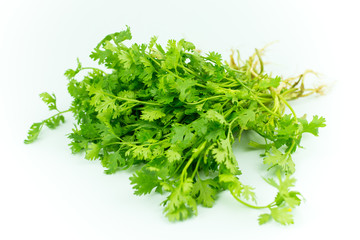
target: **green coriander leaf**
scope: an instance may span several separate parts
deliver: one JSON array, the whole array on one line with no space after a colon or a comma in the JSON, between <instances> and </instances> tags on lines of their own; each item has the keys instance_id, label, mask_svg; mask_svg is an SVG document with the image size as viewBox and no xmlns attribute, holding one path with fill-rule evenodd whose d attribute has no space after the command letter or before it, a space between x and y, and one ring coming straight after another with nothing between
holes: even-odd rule
<instances>
[{"instance_id":1,"label":"green coriander leaf","mask_svg":"<svg viewBox=\"0 0 360 240\"><path fill-rule=\"evenodd\" d=\"M186 179L186 181L174 189L170 195L167 200L167 204L164 210L165 213L166 211L166 216L168 217L170 221L183 220L188 218L193 214L197 215L197 205L195 199L189 195L191 192L193 184L192 183L191 179Z\"/></svg>"},{"instance_id":2,"label":"green coriander leaf","mask_svg":"<svg viewBox=\"0 0 360 240\"><path fill-rule=\"evenodd\" d=\"M209 129L206 135L205 134L205 139L208 141L212 141L214 142L220 139L224 139L225 137L225 133L224 129L220 128L217 126L209 124L208 129Z\"/></svg>"},{"instance_id":3,"label":"green coriander leaf","mask_svg":"<svg viewBox=\"0 0 360 240\"><path fill-rule=\"evenodd\" d=\"M211 109L207 111L205 115L205 118L209 120L210 121L219 122L221 124L226 124L226 121L223 115L214 110Z\"/></svg>"},{"instance_id":4,"label":"green coriander leaf","mask_svg":"<svg viewBox=\"0 0 360 240\"><path fill-rule=\"evenodd\" d=\"M286 197L284 197L285 202L287 203L289 207L294 208L296 207L294 206L299 206L301 203L301 199L297 196L302 195L298 192L294 191L290 191Z\"/></svg>"},{"instance_id":5,"label":"green coriander leaf","mask_svg":"<svg viewBox=\"0 0 360 240\"><path fill-rule=\"evenodd\" d=\"M63 74L70 80L72 80L82 69L82 65L78 58L77 59L77 68L75 70L71 69L65 70L67 71Z\"/></svg>"},{"instance_id":6,"label":"green coriander leaf","mask_svg":"<svg viewBox=\"0 0 360 240\"><path fill-rule=\"evenodd\" d=\"M104 49L107 50L109 50L113 52L117 52L119 51L118 48L117 48L109 41L105 41Z\"/></svg>"},{"instance_id":7,"label":"green coriander leaf","mask_svg":"<svg viewBox=\"0 0 360 240\"><path fill-rule=\"evenodd\" d=\"M222 60L222 58L221 54L217 53L212 51L213 52L209 52L207 55L207 60L209 60L217 64L221 64Z\"/></svg>"},{"instance_id":8,"label":"green coriander leaf","mask_svg":"<svg viewBox=\"0 0 360 240\"><path fill-rule=\"evenodd\" d=\"M43 125L43 123L41 122L37 123L33 123L31 126L29 132L28 130L28 135L26 140L24 140L24 143L28 144L34 142L38 137L40 132Z\"/></svg>"},{"instance_id":9,"label":"green coriander leaf","mask_svg":"<svg viewBox=\"0 0 360 240\"><path fill-rule=\"evenodd\" d=\"M147 108L142 111L141 119L149 121L153 121L161 118L166 116L166 115L163 111L162 113L162 109L158 108Z\"/></svg>"},{"instance_id":10,"label":"green coriander leaf","mask_svg":"<svg viewBox=\"0 0 360 240\"><path fill-rule=\"evenodd\" d=\"M126 30L120 31L121 32L117 32L110 34L109 34L103 38L100 42L96 47L96 49L100 48L102 45L106 44L107 41L109 41L113 40L115 44L119 44L126 40L131 40L132 38L131 32L129 26L126 26Z\"/></svg>"},{"instance_id":11,"label":"green coriander leaf","mask_svg":"<svg viewBox=\"0 0 360 240\"><path fill-rule=\"evenodd\" d=\"M142 145L133 145L125 154L126 156L136 158L134 159L143 160L151 160L153 156L152 152L150 148Z\"/></svg>"},{"instance_id":12,"label":"green coriander leaf","mask_svg":"<svg viewBox=\"0 0 360 240\"><path fill-rule=\"evenodd\" d=\"M277 76L278 77L273 78L267 77L260 80L259 87L261 89L266 89L270 87L274 87L275 88L279 86L281 79L281 78Z\"/></svg>"},{"instance_id":13,"label":"green coriander leaf","mask_svg":"<svg viewBox=\"0 0 360 240\"><path fill-rule=\"evenodd\" d=\"M293 208L299 205L300 205L301 201L298 197L284 197L284 201L286 202L289 207Z\"/></svg>"},{"instance_id":14,"label":"green coriander leaf","mask_svg":"<svg viewBox=\"0 0 360 240\"><path fill-rule=\"evenodd\" d=\"M140 129L135 133L136 137L136 138L139 142L144 143L153 138L156 133L157 132L151 129Z\"/></svg>"},{"instance_id":15,"label":"green coriander leaf","mask_svg":"<svg viewBox=\"0 0 360 240\"><path fill-rule=\"evenodd\" d=\"M178 90L180 94L179 96L179 100L184 102L190 95L191 97L191 93L190 89L194 86L196 85L196 81L188 78L189 79L176 79L175 84L176 89Z\"/></svg>"},{"instance_id":16,"label":"green coriander leaf","mask_svg":"<svg viewBox=\"0 0 360 240\"><path fill-rule=\"evenodd\" d=\"M256 203L256 196L254 191L252 190L256 189L252 187L247 185L243 185L242 196L243 196L245 200L250 200L250 199L254 202Z\"/></svg>"},{"instance_id":17,"label":"green coriander leaf","mask_svg":"<svg viewBox=\"0 0 360 240\"><path fill-rule=\"evenodd\" d=\"M125 69L130 69L131 65L132 67L133 61L132 57L130 53L126 51L122 51L118 56L118 57L120 61L123 65Z\"/></svg>"},{"instance_id":18,"label":"green coriander leaf","mask_svg":"<svg viewBox=\"0 0 360 240\"><path fill-rule=\"evenodd\" d=\"M260 225L262 225L270 221L271 219L271 214L261 214L258 219L259 226Z\"/></svg>"},{"instance_id":19,"label":"green coriander leaf","mask_svg":"<svg viewBox=\"0 0 360 240\"><path fill-rule=\"evenodd\" d=\"M205 118L199 118L191 123L192 126L197 134L201 136L206 136L206 135L208 132L208 120Z\"/></svg>"},{"instance_id":20,"label":"green coriander leaf","mask_svg":"<svg viewBox=\"0 0 360 240\"><path fill-rule=\"evenodd\" d=\"M103 64L107 58L111 56L112 52L109 50L101 50L97 48L96 47L92 53L91 53L90 57L94 60L98 60L99 65L100 64ZM68 76L68 78L76 75L76 71L73 72L68 70L69 72L64 73Z\"/></svg>"},{"instance_id":21,"label":"green coriander leaf","mask_svg":"<svg viewBox=\"0 0 360 240\"><path fill-rule=\"evenodd\" d=\"M175 40L169 40L167 45L167 49L165 63L166 68L171 69L173 69L177 67L179 61L180 55L181 42L177 43L179 44L178 46Z\"/></svg>"},{"instance_id":22,"label":"green coriander leaf","mask_svg":"<svg viewBox=\"0 0 360 240\"><path fill-rule=\"evenodd\" d=\"M320 127L324 127L326 126L325 121L326 120L322 117L319 118L317 115L315 115L310 123L309 123L304 119L299 119L303 126L303 132L307 132L313 134L314 136L318 136L318 130Z\"/></svg>"},{"instance_id":23,"label":"green coriander leaf","mask_svg":"<svg viewBox=\"0 0 360 240\"><path fill-rule=\"evenodd\" d=\"M134 194L137 195L149 194L154 188L158 186L159 183L158 178L155 172L147 170L146 168L141 169L143 170L137 171L131 178L130 176L131 184L135 186L133 187L135 190Z\"/></svg>"},{"instance_id":24,"label":"green coriander leaf","mask_svg":"<svg viewBox=\"0 0 360 240\"><path fill-rule=\"evenodd\" d=\"M270 165L272 167L278 165L285 171L291 173L293 173L295 170L295 165L293 161L292 160L291 155L290 155L286 153L285 154L278 150L276 147L272 146L271 150L271 154L267 152L266 155L266 157L264 159L264 164Z\"/></svg>"},{"instance_id":25,"label":"green coriander leaf","mask_svg":"<svg viewBox=\"0 0 360 240\"><path fill-rule=\"evenodd\" d=\"M238 169L236 160L232 150L232 148L228 139L221 139L218 143L218 147L212 149L212 152L217 163L219 164L223 164L230 172L231 173L235 174L236 173Z\"/></svg>"},{"instance_id":26,"label":"green coriander leaf","mask_svg":"<svg viewBox=\"0 0 360 240\"><path fill-rule=\"evenodd\" d=\"M188 146L190 146L194 137L194 135L190 127L186 125L174 125L172 128L171 133L172 131L171 143L176 144L180 144L178 145L185 148Z\"/></svg>"},{"instance_id":27,"label":"green coriander leaf","mask_svg":"<svg viewBox=\"0 0 360 240\"><path fill-rule=\"evenodd\" d=\"M98 158L99 157L99 153L101 149L101 146L99 144L91 143L91 145L90 143L86 152L85 158L89 160L94 160Z\"/></svg>"},{"instance_id":28,"label":"green coriander leaf","mask_svg":"<svg viewBox=\"0 0 360 240\"><path fill-rule=\"evenodd\" d=\"M148 47L150 48L148 49L152 49L156 43L158 38L157 36L155 36L151 37L151 39Z\"/></svg>"},{"instance_id":29,"label":"green coriander leaf","mask_svg":"<svg viewBox=\"0 0 360 240\"><path fill-rule=\"evenodd\" d=\"M274 220L282 224L283 225L287 225L292 224L294 223L293 218L294 217L290 214L291 210L290 208L271 208L271 215Z\"/></svg>"},{"instance_id":30,"label":"green coriander leaf","mask_svg":"<svg viewBox=\"0 0 360 240\"><path fill-rule=\"evenodd\" d=\"M49 109L50 110L57 110L56 102L56 98L55 94L50 95L49 93L45 92L43 93L41 93L40 96L43 102L47 104Z\"/></svg>"},{"instance_id":31,"label":"green coriander leaf","mask_svg":"<svg viewBox=\"0 0 360 240\"><path fill-rule=\"evenodd\" d=\"M183 41L183 47L185 51L191 51L195 49L195 45L192 43L187 41Z\"/></svg>"},{"instance_id":32,"label":"green coriander leaf","mask_svg":"<svg viewBox=\"0 0 360 240\"><path fill-rule=\"evenodd\" d=\"M121 166L125 165L125 160L121 155L119 152L116 152L112 153L105 158L102 159L102 163L104 167L109 168L104 172L107 174L111 174L115 173L118 169L119 166Z\"/></svg>"},{"instance_id":33,"label":"green coriander leaf","mask_svg":"<svg viewBox=\"0 0 360 240\"><path fill-rule=\"evenodd\" d=\"M212 207L215 201L217 190L216 192L215 188L217 185L215 181L211 179L201 180L199 177L198 180L194 183L192 191L192 195L196 200L199 204L201 204L205 207Z\"/></svg>"},{"instance_id":34,"label":"green coriander leaf","mask_svg":"<svg viewBox=\"0 0 360 240\"><path fill-rule=\"evenodd\" d=\"M64 123L65 121L65 117L64 119L63 115L56 115L58 116L53 116L43 121L43 122L48 128L53 129L54 129L59 126L61 122Z\"/></svg>"},{"instance_id":35,"label":"green coriander leaf","mask_svg":"<svg viewBox=\"0 0 360 240\"><path fill-rule=\"evenodd\" d=\"M286 193L290 190L288 189L295 186L296 179L292 177L288 173L285 177L285 179L281 179L280 172L278 172L277 175L278 175L279 183L279 192L282 194Z\"/></svg>"},{"instance_id":36,"label":"green coriander leaf","mask_svg":"<svg viewBox=\"0 0 360 240\"><path fill-rule=\"evenodd\" d=\"M246 109L242 111L241 111L238 116L239 118L238 122L239 122L240 127L244 129L247 129L247 125L250 121L251 122L255 121L255 112L251 109Z\"/></svg>"},{"instance_id":37,"label":"green coriander leaf","mask_svg":"<svg viewBox=\"0 0 360 240\"><path fill-rule=\"evenodd\" d=\"M180 160L181 160L182 157L180 153L172 149L168 149L165 154L166 154L166 156L169 161L169 162L173 163L171 162L176 162Z\"/></svg>"},{"instance_id":38,"label":"green coriander leaf","mask_svg":"<svg viewBox=\"0 0 360 240\"><path fill-rule=\"evenodd\" d=\"M224 184L226 188L230 190L230 192L231 192L237 196L241 196L240 195L243 189L243 186L236 176L235 176L232 174L223 174L219 175L219 182Z\"/></svg>"}]
</instances>

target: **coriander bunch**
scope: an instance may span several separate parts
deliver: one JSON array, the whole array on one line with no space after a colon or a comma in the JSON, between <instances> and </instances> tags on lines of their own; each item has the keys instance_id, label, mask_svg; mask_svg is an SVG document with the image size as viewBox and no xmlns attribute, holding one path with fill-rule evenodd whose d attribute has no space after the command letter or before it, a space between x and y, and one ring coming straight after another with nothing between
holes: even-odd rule
<instances>
[{"instance_id":1,"label":"coriander bunch","mask_svg":"<svg viewBox=\"0 0 360 240\"><path fill-rule=\"evenodd\" d=\"M215 52L201 54L192 43L184 40L169 40L165 49L157 42L157 38L153 36L148 44L124 44L132 38L129 26L126 30L108 35L96 46L90 57L106 68L106 72L97 68L83 67L78 59L77 69L68 69L65 74L69 81L68 90L74 101L66 112L58 110L56 106L56 97L47 93L41 93L41 98L55 114L46 120L32 124L25 143L36 141L43 126L54 128L64 121L63 113L72 112L77 124L69 135L71 141L70 146L73 153L84 151L86 160L100 160L108 175L135 166L141 166L130 178L135 190L136 195L148 194L153 191L164 195L164 213L171 221L182 220L197 214L198 205L212 207L219 193L228 190L237 201L251 208L268 210L257 219L261 225L272 219L282 224L293 223L291 209L301 204L301 194L293 189L295 180L292 176L295 170L295 164L291 155L299 148L303 133L310 133L317 136L319 127L325 127L325 118L314 116L310 122L304 117L298 117L288 101L315 93L322 89L304 89L303 74L296 79L283 79L265 72L261 56L264 49L258 50L245 62L235 61L232 53L229 63L223 61L221 55ZM262 137L262 142L250 141L250 146L263 149L263 163L275 172L274 178L267 178L264 180L279 191L272 202L264 206L257 206L254 188L241 180L241 169L233 153L232 146L237 137L240 141L243 131L253 131ZM80 71L88 71L87 75L81 80L74 79ZM285 114L285 108L290 109L291 114Z\"/></svg>"}]
</instances>

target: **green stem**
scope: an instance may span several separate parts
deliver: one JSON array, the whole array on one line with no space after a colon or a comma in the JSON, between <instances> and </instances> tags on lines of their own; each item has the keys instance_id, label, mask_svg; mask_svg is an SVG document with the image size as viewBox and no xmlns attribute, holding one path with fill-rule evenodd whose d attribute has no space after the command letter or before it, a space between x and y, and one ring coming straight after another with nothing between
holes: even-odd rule
<instances>
[{"instance_id":1,"label":"green stem","mask_svg":"<svg viewBox=\"0 0 360 240\"><path fill-rule=\"evenodd\" d=\"M241 128L239 132L238 141L240 142L241 141L241 137L244 130L244 129Z\"/></svg>"},{"instance_id":2,"label":"green stem","mask_svg":"<svg viewBox=\"0 0 360 240\"><path fill-rule=\"evenodd\" d=\"M60 111L52 116L42 121L42 123L44 123L48 120L54 117L62 114L65 113L69 112L73 110L71 107L70 109L63 111L60 112Z\"/></svg>"},{"instance_id":3,"label":"green stem","mask_svg":"<svg viewBox=\"0 0 360 240\"><path fill-rule=\"evenodd\" d=\"M187 151L189 152L186 152L184 156L181 158L183 159L176 169L175 169L174 173L177 173L183 165L184 164L186 159L188 158L191 153L191 151ZM180 178L182 182L181 176L182 176L182 172L180 177Z\"/></svg>"},{"instance_id":4,"label":"green stem","mask_svg":"<svg viewBox=\"0 0 360 240\"><path fill-rule=\"evenodd\" d=\"M234 106L232 107L224 113L224 117L226 118L232 113L235 108L236 110L236 106Z\"/></svg>"},{"instance_id":5,"label":"green stem","mask_svg":"<svg viewBox=\"0 0 360 240\"><path fill-rule=\"evenodd\" d=\"M212 99L215 99L224 97L224 95L217 95L219 96L215 96L209 97L197 102L187 102L188 105L193 105L201 103Z\"/></svg>"},{"instance_id":6,"label":"green stem","mask_svg":"<svg viewBox=\"0 0 360 240\"><path fill-rule=\"evenodd\" d=\"M208 89L206 88L208 87L202 84L196 83L195 85L200 87Z\"/></svg>"},{"instance_id":7,"label":"green stem","mask_svg":"<svg viewBox=\"0 0 360 240\"><path fill-rule=\"evenodd\" d=\"M214 143L209 147L207 148L204 154L204 163L206 164L207 163L207 159L208 153L212 150L216 143Z\"/></svg>"},{"instance_id":8,"label":"green stem","mask_svg":"<svg viewBox=\"0 0 360 240\"><path fill-rule=\"evenodd\" d=\"M180 67L184 69L184 70L188 72L194 76L198 78L202 78L195 73L195 72L190 69L186 67L181 64L180 66L179 64Z\"/></svg>"},{"instance_id":9,"label":"green stem","mask_svg":"<svg viewBox=\"0 0 360 240\"><path fill-rule=\"evenodd\" d=\"M146 102L134 99L131 99L120 97L115 96L116 98L122 100L132 102L140 103L146 105L162 106L162 104L154 103L150 102Z\"/></svg>"},{"instance_id":10,"label":"green stem","mask_svg":"<svg viewBox=\"0 0 360 240\"><path fill-rule=\"evenodd\" d=\"M285 99L282 95L279 94L278 96L290 110L292 113L294 117L296 122L298 122L298 120L296 114L294 110Z\"/></svg>"},{"instance_id":11,"label":"green stem","mask_svg":"<svg viewBox=\"0 0 360 240\"><path fill-rule=\"evenodd\" d=\"M272 111L263 104L257 97L257 96L252 93L253 96L258 103L268 112L275 116L280 117L281 117L280 115Z\"/></svg>"},{"instance_id":12,"label":"green stem","mask_svg":"<svg viewBox=\"0 0 360 240\"><path fill-rule=\"evenodd\" d=\"M151 54L149 54L148 57L152 60L159 66L161 67L161 65L156 59L151 56Z\"/></svg>"},{"instance_id":13,"label":"green stem","mask_svg":"<svg viewBox=\"0 0 360 240\"><path fill-rule=\"evenodd\" d=\"M123 97L119 97L109 93L103 91L104 94L120 100L131 102L140 103L146 105L162 106L161 104L150 102L146 102L134 99L125 98Z\"/></svg>"},{"instance_id":14,"label":"green stem","mask_svg":"<svg viewBox=\"0 0 360 240\"><path fill-rule=\"evenodd\" d=\"M250 204L243 201L239 198L231 191L230 191L233 197L239 202L248 207L255 209L259 209L270 208L271 206L274 202L272 202L269 204L265 206L255 206Z\"/></svg>"},{"instance_id":15,"label":"green stem","mask_svg":"<svg viewBox=\"0 0 360 240\"><path fill-rule=\"evenodd\" d=\"M181 178L181 182L187 178L187 170L195 158L197 158L200 153L202 152L205 147L207 142L205 141L197 148L196 149L196 150L190 158L184 167L183 171L182 169Z\"/></svg>"},{"instance_id":16,"label":"green stem","mask_svg":"<svg viewBox=\"0 0 360 240\"><path fill-rule=\"evenodd\" d=\"M192 177L191 175L192 180L194 178L196 173L198 173L198 170L201 160L200 158L197 162L195 169L193 172Z\"/></svg>"},{"instance_id":17,"label":"green stem","mask_svg":"<svg viewBox=\"0 0 360 240\"><path fill-rule=\"evenodd\" d=\"M289 94L297 91L299 89L293 88L289 88L291 89L288 89L281 93L281 95L285 96ZM286 100L286 97L285 98Z\"/></svg>"},{"instance_id":18,"label":"green stem","mask_svg":"<svg viewBox=\"0 0 360 240\"><path fill-rule=\"evenodd\" d=\"M291 145L289 149L286 153L287 157L288 156L290 155L292 150L294 147L296 143L295 140L293 140Z\"/></svg>"},{"instance_id":19,"label":"green stem","mask_svg":"<svg viewBox=\"0 0 360 240\"><path fill-rule=\"evenodd\" d=\"M225 107L225 105L231 100L228 100L224 102L221 107L223 110Z\"/></svg>"},{"instance_id":20,"label":"green stem","mask_svg":"<svg viewBox=\"0 0 360 240\"><path fill-rule=\"evenodd\" d=\"M167 70L166 68L167 72L171 74L177 78L181 79L181 80L185 81L185 79L180 76L177 72L175 73L171 71L168 69ZM207 88L208 87L202 84L196 83L195 85L203 88Z\"/></svg>"}]
</instances>

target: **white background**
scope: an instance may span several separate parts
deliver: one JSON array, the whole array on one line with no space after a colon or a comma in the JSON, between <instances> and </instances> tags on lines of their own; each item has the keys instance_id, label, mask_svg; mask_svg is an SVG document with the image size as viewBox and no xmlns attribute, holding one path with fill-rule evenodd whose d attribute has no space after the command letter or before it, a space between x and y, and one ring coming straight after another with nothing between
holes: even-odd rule
<instances>
[{"instance_id":1,"label":"white background","mask_svg":"<svg viewBox=\"0 0 360 240\"><path fill-rule=\"evenodd\" d=\"M226 237L233 239L306 239L325 238L359 239L359 153L359 73L359 1L312 1L308 0L244 1L135 1L0 1L0 150L0 239L204 239L222 239ZM134 42L147 42L152 35L157 35L162 43L171 38L177 39L184 38L195 43L198 48L204 51L218 51L227 57L232 49L239 49L244 58L269 42L278 41L267 50L265 61L270 62L267 69L284 76L295 76L307 69L312 69L322 74L321 81L330 87L326 96L303 99L291 103L299 115L323 115L327 120L327 127L320 130L320 137L304 136L301 149L294 155L296 166L297 189L305 196L306 202L294 211L295 224L285 227L273 222L258 227L257 216L263 212L247 208L239 204L226 193L221 194L213 209L199 208L199 215L185 222L169 223L162 213L160 203L165 196L153 194L141 197L134 196L129 179L130 171L120 172L109 176L104 174L100 162L87 162L82 154L72 155L67 145L69 141L65 135L71 131L73 119L67 114L67 123L53 131L45 129L36 143L29 145L22 144L30 125L49 116L46 106L40 100L38 94L45 91L57 93L59 108L66 109L72 101L66 90L67 81L63 75L64 71L75 66L77 56L86 66L96 66L88 57L91 50L106 34L122 30L129 24L132 30ZM259 205L272 200L274 191L261 180L261 159L256 151L252 151L244 146L236 146L236 154L244 174L241 180L257 188ZM315 78L308 78L308 86L321 83Z\"/></svg>"}]
</instances>

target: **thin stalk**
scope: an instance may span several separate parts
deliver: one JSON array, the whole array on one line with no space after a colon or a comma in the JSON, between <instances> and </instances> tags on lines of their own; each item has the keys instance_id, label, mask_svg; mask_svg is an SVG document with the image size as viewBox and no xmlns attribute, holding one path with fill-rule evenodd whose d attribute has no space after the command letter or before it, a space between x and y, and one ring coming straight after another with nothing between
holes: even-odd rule
<instances>
[{"instance_id":1,"label":"thin stalk","mask_svg":"<svg viewBox=\"0 0 360 240\"><path fill-rule=\"evenodd\" d=\"M255 206L250 204L243 201L239 198L231 191L230 191L233 197L239 202L248 207L255 209L259 209L270 208L273 203L274 205L274 201L269 204L265 206Z\"/></svg>"},{"instance_id":2,"label":"thin stalk","mask_svg":"<svg viewBox=\"0 0 360 240\"><path fill-rule=\"evenodd\" d=\"M202 151L205 147L207 142L203 142L197 150L198 151L195 151L188 161L186 165L185 165L181 175L182 179L181 177L181 182L186 179L187 175L187 170L195 158L199 157L198 156Z\"/></svg>"},{"instance_id":3,"label":"thin stalk","mask_svg":"<svg viewBox=\"0 0 360 240\"><path fill-rule=\"evenodd\" d=\"M215 96L209 97L197 102L190 102L192 103L188 102L185 104L192 105L198 104L212 99L221 98L225 96L223 95L217 95L219 96Z\"/></svg>"},{"instance_id":4,"label":"thin stalk","mask_svg":"<svg viewBox=\"0 0 360 240\"><path fill-rule=\"evenodd\" d=\"M200 158L197 162L196 166L192 174L191 179L193 179L194 178L196 173L198 173L198 170L201 160Z\"/></svg>"},{"instance_id":5,"label":"thin stalk","mask_svg":"<svg viewBox=\"0 0 360 240\"><path fill-rule=\"evenodd\" d=\"M73 110L72 108L67 109L69 110L61 111L60 113L60 111L56 114L42 121L44 122L48 120L53 117L57 116L61 114L69 112Z\"/></svg>"},{"instance_id":6,"label":"thin stalk","mask_svg":"<svg viewBox=\"0 0 360 240\"><path fill-rule=\"evenodd\" d=\"M296 122L298 122L298 120L296 114L294 110L285 99L282 95L278 94L278 96L290 110L292 113L294 117Z\"/></svg>"},{"instance_id":7,"label":"thin stalk","mask_svg":"<svg viewBox=\"0 0 360 240\"><path fill-rule=\"evenodd\" d=\"M155 103L151 102L146 102L134 99L125 98L123 97L119 97L109 93L105 92L103 92L104 94L120 100L131 102L141 103L142 104L147 105L162 106L162 104Z\"/></svg>"}]
</instances>

